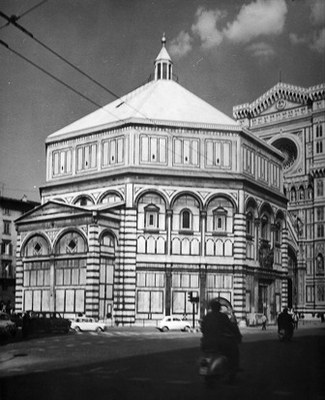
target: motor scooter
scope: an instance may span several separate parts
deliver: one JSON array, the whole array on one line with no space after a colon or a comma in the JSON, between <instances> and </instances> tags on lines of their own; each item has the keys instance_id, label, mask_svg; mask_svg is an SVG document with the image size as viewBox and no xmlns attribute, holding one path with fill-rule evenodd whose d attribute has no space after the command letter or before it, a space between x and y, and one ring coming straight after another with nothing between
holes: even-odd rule
<instances>
[{"instance_id":1,"label":"motor scooter","mask_svg":"<svg viewBox=\"0 0 325 400\"><path fill-rule=\"evenodd\" d=\"M235 377L231 374L230 369L229 362L228 358L224 355L220 353L216 353L210 352L212 353L204 353L202 357L200 358L199 363L199 374L203 377L205 382L207 386L212 386L217 381L229 381Z\"/></svg>"},{"instance_id":2,"label":"motor scooter","mask_svg":"<svg viewBox=\"0 0 325 400\"><path fill-rule=\"evenodd\" d=\"M292 340L293 334L292 330L281 328L283 329L279 329L278 334L279 340L283 342L287 342Z\"/></svg>"}]
</instances>

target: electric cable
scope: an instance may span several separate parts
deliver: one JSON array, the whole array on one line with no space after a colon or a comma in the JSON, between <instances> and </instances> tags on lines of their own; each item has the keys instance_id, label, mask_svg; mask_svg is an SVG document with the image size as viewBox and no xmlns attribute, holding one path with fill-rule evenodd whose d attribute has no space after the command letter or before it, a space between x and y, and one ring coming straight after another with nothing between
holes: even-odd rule
<instances>
[{"instance_id":1,"label":"electric cable","mask_svg":"<svg viewBox=\"0 0 325 400\"><path fill-rule=\"evenodd\" d=\"M7 24L12 24L18 29L29 36L31 38L37 43L74 69L81 74L87 78L101 88L117 99L121 99L121 97L99 82L86 73L55 51L35 37L32 33L19 24L17 22L18 17L13 16L9 18L7 15L0 11L0 15L7 20ZM158 126L156 122L134 107L130 105L127 101L123 100L123 101L118 107L124 104L132 109L149 121L155 126ZM104 108L95 102L90 99L68 85L60 81L63 84L68 87L76 93L81 95L93 104L101 108ZM202 154L205 160L209 162L207 155L199 151L198 155ZM105 110L116 118L120 121L123 121L117 117L112 113L107 110ZM166 133L172 134L172 132L168 132L168 129L166 129ZM177 154L172 147L172 153ZM40 6L44 2L49 0L44 0L43 2L39 3ZM50 75L53 79L54 76L51 73ZM213 164L212 159L210 161L212 166ZM45 73L47 72L42 69ZM27 12L23 14L24 16ZM190 145L191 150L192 145Z\"/></svg>"},{"instance_id":2,"label":"electric cable","mask_svg":"<svg viewBox=\"0 0 325 400\"><path fill-rule=\"evenodd\" d=\"M27 10L19 16L13 16L13 19L16 21L21 18L28 14L29 13L33 11L40 6L47 2L49 0L44 0ZM6 24L0 27L0 30L10 25L10 22L7 22Z\"/></svg>"},{"instance_id":3,"label":"electric cable","mask_svg":"<svg viewBox=\"0 0 325 400\"><path fill-rule=\"evenodd\" d=\"M84 99L103 110L110 114L115 118L119 119L120 120L118 117L90 98L63 81L40 66L35 63L31 60L26 57L10 47L9 46L8 44L1 40L0 39L0 44L2 45L10 51L36 68L52 78L53 79L72 91Z\"/></svg>"}]
</instances>

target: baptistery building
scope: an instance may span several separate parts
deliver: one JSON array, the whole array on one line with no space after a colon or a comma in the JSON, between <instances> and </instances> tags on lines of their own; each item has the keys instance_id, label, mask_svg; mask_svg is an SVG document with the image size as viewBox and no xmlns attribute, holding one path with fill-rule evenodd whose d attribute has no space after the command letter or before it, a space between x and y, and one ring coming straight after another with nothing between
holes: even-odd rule
<instances>
[{"instance_id":1,"label":"baptistery building","mask_svg":"<svg viewBox=\"0 0 325 400\"><path fill-rule=\"evenodd\" d=\"M199 298L194 310L197 321L205 314L210 299L220 296L231 303L239 320L249 323L264 312L271 322L288 300L288 248L287 199L283 191L284 186L282 165L285 158L281 151L181 86L174 78L173 65L163 38L161 50L154 63L154 78L139 88L52 134L46 139L46 184L41 189L42 204L16 221L18 232L16 310L55 310L68 317L79 312L100 318L110 315L116 324L155 325L163 316L192 314L189 292Z\"/></svg>"}]
</instances>

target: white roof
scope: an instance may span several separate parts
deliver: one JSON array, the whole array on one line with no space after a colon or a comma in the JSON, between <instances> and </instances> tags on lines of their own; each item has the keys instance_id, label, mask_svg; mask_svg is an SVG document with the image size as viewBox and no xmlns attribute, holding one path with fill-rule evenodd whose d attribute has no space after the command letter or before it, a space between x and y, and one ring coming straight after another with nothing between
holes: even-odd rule
<instances>
[{"instance_id":1,"label":"white roof","mask_svg":"<svg viewBox=\"0 0 325 400\"><path fill-rule=\"evenodd\" d=\"M173 80L165 80L161 79L152 81L146 84L117 100L76 121L52 134L48 137L47 141L51 142L57 139L73 137L77 134L82 134L116 126L128 121L132 121L153 123L159 125L164 124L171 125L194 126L203 128L211 125L215 128L229 130L239 130L240 126L239 123L217 109L189 91Z\"/></svg>"}]
</instances>

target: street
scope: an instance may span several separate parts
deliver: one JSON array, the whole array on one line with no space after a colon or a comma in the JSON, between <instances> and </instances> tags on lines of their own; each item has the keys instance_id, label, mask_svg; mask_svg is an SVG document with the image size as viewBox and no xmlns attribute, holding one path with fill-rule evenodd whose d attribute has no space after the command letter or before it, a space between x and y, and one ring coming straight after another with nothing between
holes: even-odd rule
<instances>
[{"instance_id":1,"label":"street","mask_svg":"<svg viewBox=\"0 0 325 400\"><path fill-rule=\"evenodd\" d=\"M283 343L278 340L275 327L269 327L265 332L258 328L242 328L243 341L240 346L241 358L241 370L235 383L231 384L219 383L212 389L207 389L198 373L199 344L201 334L197 332L172 332L162 333L152 328L112 328L103 333L72 333L65 335L44 336L23 341L19 340L0 346L0 400L33 399L41 400L106 398L111 400L198 399L287 399L318 400L325 399L325 325L319 324L299 327L291 343Z\"/></svg>"}]
</instances>

